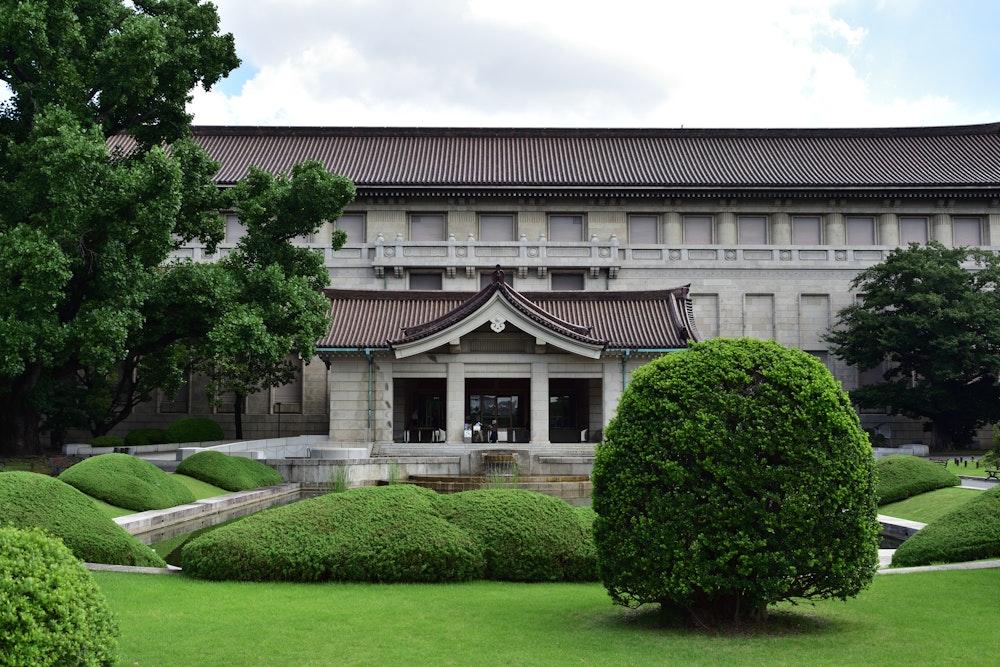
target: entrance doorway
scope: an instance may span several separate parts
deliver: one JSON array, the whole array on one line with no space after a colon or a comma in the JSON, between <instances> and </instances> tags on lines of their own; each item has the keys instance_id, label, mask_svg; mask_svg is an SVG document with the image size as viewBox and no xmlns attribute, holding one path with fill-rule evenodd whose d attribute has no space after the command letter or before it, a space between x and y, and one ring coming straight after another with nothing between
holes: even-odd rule
<instances>
[{"instance_id":1,"label":"entrance doorway","mask_svg":"<svg viewBox=\"0 0 1000 667\"><path fill-rule=\"evenodd\" d=\"M402 413L398 419L405 426L393 436L397 442L425 443L445 442L446 409L446 380L442 378L396 379L395 404L403 407Z\"/></svg>"},{"instance_id":2,"label":"entrance doorway","mask_svg":"<svg viewBox=\"0 0 1000 667\"><path fill-rule=\"evenodd\" d=\"M466 381L466 409L467 421L472 429L474 443L489 443L492 437L494 442L528 442L530 438L528 427L528 414L530 410L530 379L476 379ZM480 431L475 428L476 423L480 424Z\"/></svg>"}]
</instances>

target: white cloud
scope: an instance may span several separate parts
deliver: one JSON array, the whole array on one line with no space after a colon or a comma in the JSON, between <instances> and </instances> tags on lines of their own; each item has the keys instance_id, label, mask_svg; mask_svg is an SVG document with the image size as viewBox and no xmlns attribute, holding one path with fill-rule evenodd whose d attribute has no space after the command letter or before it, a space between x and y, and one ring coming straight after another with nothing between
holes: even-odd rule
<instances>
[{"instance_id":1,"label":"white cloud","mask_svg":"<svg viewBox=\"0 0 1000 667\"><path fill-rule=\"evenodd\" d=\"M865 45L866 28L835 17L836 0L769 0L701 3L624 0L611 3L586 0L368 0L217 0L224 30L234 31L238 51L252 75L238 92L196 92L191 109L198 124L677 127L791 127L952 123L958 106L941 94L875 104L865 79L854 69L852 56Z\"/></svg>"}]
</instances>

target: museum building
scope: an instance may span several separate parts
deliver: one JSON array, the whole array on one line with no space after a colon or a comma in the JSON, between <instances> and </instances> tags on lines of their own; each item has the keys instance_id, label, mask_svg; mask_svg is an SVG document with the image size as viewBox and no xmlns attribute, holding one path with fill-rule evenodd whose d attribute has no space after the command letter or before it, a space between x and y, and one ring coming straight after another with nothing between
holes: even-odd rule
<instances>
[{"instance_id":1,"label":"museum building","mask_svg":"<svg viewBox=\"0 0 1000 667\"><path fill-rule=\"evenodd\" d=\"M247 437L327 433L333 443L368 446L462 444L482 438L515 443L597 442L634 370L654 357L684 348L689 341L722 336L768 338L815 354L848 389L875 378L881 369L854 369L831 356L822 340L840 310L857 298L850 281L899 246L936 240L947 246L1000 246L1000 124L947 127L866 129L621 129L194 127L194 137L221 166L215 180L229 188L253 166L284 174L297 162L313 159L356 183L357 197L340 218L299 242L324 254L330 274L331 328L297 382L247 398L244 430ZM229 431L233 424L210 406L196 377L178 394L138 408L130 426L167 424L181 414L212 415ZM928 437L917 423L866 410L861 420L893 442L918 442ZM225 240L213 257L197 244L178 250L176 257L210 262L233 247L242 235L239 218L229 214ZM340 251L330 249L331 231L345 229L348 241Z\"/></svg>"}]
</instances>

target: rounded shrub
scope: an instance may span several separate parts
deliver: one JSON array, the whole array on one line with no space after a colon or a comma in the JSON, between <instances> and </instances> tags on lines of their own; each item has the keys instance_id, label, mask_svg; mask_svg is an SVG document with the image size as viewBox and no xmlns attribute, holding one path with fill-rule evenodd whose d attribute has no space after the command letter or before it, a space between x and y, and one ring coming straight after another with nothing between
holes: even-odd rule
<instances>
[{"instance_id":1,"label":"rounded shrub","mask_svg":"<svg viewBox=\"0 0 1000 667\"><path fill-rule=\"evenodd\" d=\"M1000 486L981 493L974 499L934 521L917 532L896 549L892 561L893 566L906 567L1000 558Z\"/></svg>"},{"instance_id":2,"label":"rounded shrub","mask_svg":"<svg viewBox=\"0 0 1000 667\"><path fill-rule=\"evenodd\" d=\"M231 456L212 450L199 452L179 462L176 472L233 492L280 484L285 482L278 472L262 462L242 457Z\"/></svg>"},{"instance_id":3,"label":"rounded shrub","mask_svg":"<svg viewBox=\"0 0 1000 667\"><path fill-rule=\"evenodd\" d=\"M474 538L442 517L437 493L407 484L376 487L364 487L326 495L254 514L205 534L185 545L182 551L182 568L190 576L214 580L272 581L435 582L465 581L482 577L484 562L482 553Z\"/></svg>"},{"instance_id":4,"label":"rounded shrub","mask_svg":"<svg viewBox=\"0 0 1000 667\"><path fill-rule=\"evenodd\" d=\"M170 443L211 442L222 440L224 436L222 428L211 419L194 417L177 420L170 425L166 432L166 441Z\"/></svg>"},{"instance_id":5,"label":"rounded shrub","mask_svg":"<svg viewBox=\"0 0 1000 667\"><path fill-rule=\"evenodd\" d=\"M582 556L581 545L587 538L583 524L574 508L561 499L532 491L515 489L482 489L440 496L449 520L472 535L481 546L486 560L485 578L495 580L521 582L559 581L580 576L587 566L577 561Z\"/></svg>"},{"instance_id":6,"label":"rounded shrub","mask_svg":"<svg viewBox=\"0 0 1000 667\"><path fill-rule=\"evenodd\" d=\"M714 339L657 359L636 370L596 452L593 477L594 532L601 577L615 603L632 606L658 602L664 614L684 610L704 623L758 617L775 601L854 596L869 585L878 566L874 461L868 439L840 385L814 356L773 342L750 339Z\"/></svg>"},{"instance_id":7,"label":"rounded shrub","mask_svg":"<svg viewBox=\"0 0 1000 667\"><path fill-rule=\"evenodd\" d=\"M156 428L144 428L130 431L124 438L124 444L130 446L146 446L162 444L167 442L167 435L165 430Z\"/></svg>"},{"instance_id":8,"label":"rounded shrub","mask_svg":"<svg viewBox=\"0 0 1000 667\"><path fill-rule=\"evenodd\" d=\"M940 465L919 457L903 454L882 457L876 463L878 504L883 505L901 500L933 490L959 485L961 481L958 476Z\"/></svg>"},{"instance_id":9,"label":"rounded shrub","mask_svg":"<svg viewBox=\"0 0 1000 667\"><path fill-rule=\"evenodd\" d=\"M76 557L87 562L135 566L165 567L165 562L150 548L137 540L96 507L92 499L80 491L58 479L34 473L14 471L0 474L0 524L8 524L22 528L37 527L52 536L60 538Z\"/></svg>"},{"instance_id":10,"label":"rounded shrub","mask_svg":"<svg viewBox=\"0 0 1000 667\"><path fill-rule=\"evenodd\" d=\"M84 565L58 540L46 535L39 530L0 526L0 661L3 665L46 666L53 665L110 666L116 664L119 629L106 601Z\"/></svg>"},{"instance_id":11,"label":"rounded shrub","mask_svg":"<svg viewBox=\"0 0 1000 667\"><path fill-rule=\"evenodd\" d=\"M124 445L124 440L120 437L116 436L105 435L99 436L93 438L90 443L94 447L120 447Z\"/></svg>"},{"instance_id":12,"label":"rounded shrub","mask_svg":"<svg viewBox=\"0 0 1000 667\"><path fill-rule=\"evenodd\" d=\"M194 494L179 481L147 461L126 454L109 453L86 459L62 472L59 476L60 480L95 498L116 506L136 511L163 509L194 502Z\"/></svg>"}]
</instances>

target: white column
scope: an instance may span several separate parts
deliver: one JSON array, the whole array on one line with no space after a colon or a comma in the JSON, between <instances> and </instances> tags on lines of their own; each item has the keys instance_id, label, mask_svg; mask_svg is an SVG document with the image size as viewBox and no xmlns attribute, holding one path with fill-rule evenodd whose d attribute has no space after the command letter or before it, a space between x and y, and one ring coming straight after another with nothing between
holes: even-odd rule
<instances>
[{"instance_id":1,"label":"white column","mask_svg":"<svg viewBox=\"0 0 1000 667\"><path fill-rule=\"evenodd\" d=\"M532 362L531 367L530 400L530 440L532 444L549 444L549 375L547 362Z\"/></svg>"},{"instance_id":2,"label":"white column","mask_svg":"<svg viewBox=\"0 0 1000 667\"><path fill-rule=\"evenodd\" d=\"M603 399L603 428L606 428L610 420L615 416L618 404L624 389L623 384L626 380L626 371L625 362L619 358L608 358L603 361L602 393Z\"/></svg>"},{"instance_id":3,"label":"white column","mask_svg":"<svg viewBox=\"0 0 1000 667\"><path fill-rule=\"evenodd\" d=\"M447 362L446 414L446 443L461 443L463 439L465 412L465 379L463 362Z\"/></svg>"},{"instance_id":4,"label":"white column","mask_svg":"<svg viewBox=\"0 0 1000 667\"><path fill-rule=\"evenodd\" d=\"M846 231L844 217L842 213L829 213L825 215L826 238L825 240L827 245L842 245L846 244Z\"/></svg>"},{"instance_id":5,"label":"white column","mask_svg":"<svg viewBox=\"0 0 1000 667\"><path fill-rule=\"evenodd\" d=\"M732 245L738 243L738 237L737 222L735 214L728 212L723 212L718 214L717 219L718 223L717 236L717 242L721 245Z\"/></svg>"},{"instance_id":6,"label":"white column","mask_svg":"<svg viewBox=\"0 0 1000 667\"><path fill-rule=\"evenodd\" d=\"M900 244L900 237L898 219L897 215L892 213L881 214L878 219L879 230L878 237L878 244L883 246L898 247Z\"/></svg>"},{"instance_id":7,"label":"white column","mask_svg":"<svg viewBox=\"0 0 1000 667\"><path fill-rule=\"evenodd\" d=\"M932 236L934 240L938 241L944 245L950 247L953 245L953 238L950 215L946 214L939 214L932 217Z\"/></svg>"}]
</instances>

